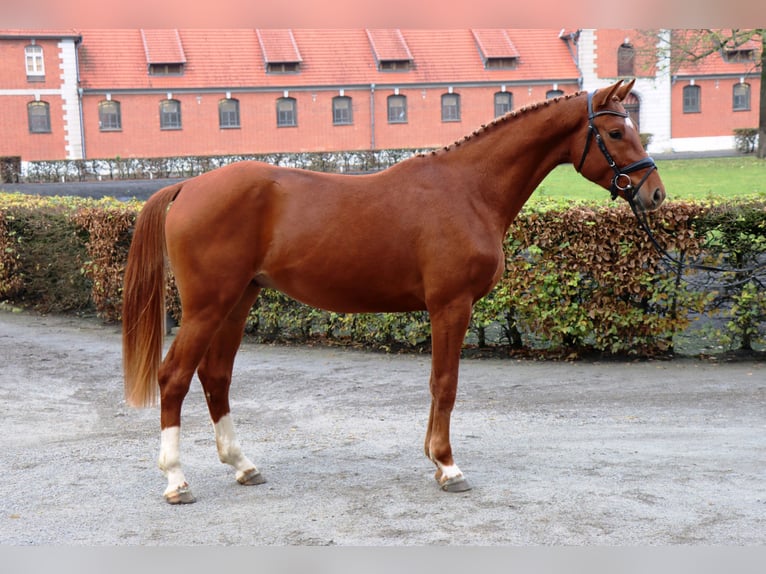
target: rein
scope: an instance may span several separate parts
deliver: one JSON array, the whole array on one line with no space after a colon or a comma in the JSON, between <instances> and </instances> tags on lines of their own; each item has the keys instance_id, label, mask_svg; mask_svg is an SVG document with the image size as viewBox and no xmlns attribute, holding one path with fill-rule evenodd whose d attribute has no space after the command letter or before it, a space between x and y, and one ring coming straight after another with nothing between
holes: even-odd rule
<instances>
[{"instance_id":1,"label":"rein","mask_svg":"<svg viewBox=\"0 0 766 574\"><path fill-rule=\"evenodd\" d=\"M722 285L725 287L735 287L746 283L752 280L764 287L763 283L758 279L757 274L765 267L763 265L746 268L739 268L727 269L719 267L694 263L686 263L670 254L666 249L661 246L652 232L645 212L638 208L635 199L639 190L649 176L657 167L653 159L648 156L620 169L609 152L601 135L593 122L594 118L604 115L612 115L627 118L627 113L611 110L604 110L593 113L592 100L595 91L588 93L587 101L588 119L588 137L576 171L581 172L592 142L594 140L614 173L610 190L614 200L621 191L628 202L640 229L645 232L653 246L663 260L675 267L680 276L684 269L692 269L709 272L724 273L747 274L746 278ZM632 181L628 174L643 169L648 170L635 188ZM687 283L691 283L688 279L684 279Z\"/></svg>"},{"instance_id":2,"label":"rein","mask_svg":"<svg viewBox=\"0 0 766 574\"><path fill-rule=\"evenodd\" d=\"M766 288L764 284L758 277L758 273L766 267L761 265L745 268L725 268L709 265L694 263L685 263L680 259L671 255L667 250L660 245L652 232L645 212L639 209L633 197L629 197L628 202L640 228L648 237L653 246L663 260L668 264L672 264L676 269L680 276L685 269L691 269L715 273L734 273L740 275L747 274L745 278L727 283L722 284L721 287L728 288L736 287L747 283L752 280L763 288ZM693 284L696 283L684 278L685 282Z\"/></svg>"}]
</instances>

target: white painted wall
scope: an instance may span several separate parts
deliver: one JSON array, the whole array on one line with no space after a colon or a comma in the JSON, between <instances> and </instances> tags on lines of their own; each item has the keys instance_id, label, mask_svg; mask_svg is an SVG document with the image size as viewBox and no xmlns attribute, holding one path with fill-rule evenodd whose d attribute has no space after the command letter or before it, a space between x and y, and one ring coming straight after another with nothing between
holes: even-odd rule
<instances>
[{"instance_id":1,"label":"white painted wall","mask_svg":"<svg viewBox=\"0 0 766 574\"><path fill-rule=\"evenodd\" d=\"M61 96L63 100L63 106L66 155L68 159L83 159L83 141L80 100L78 90L78 76L76 46L74 39L68 38L60 41L58 45L59 49L59 62L61 85Z\"/></svg>"}]
</instances>

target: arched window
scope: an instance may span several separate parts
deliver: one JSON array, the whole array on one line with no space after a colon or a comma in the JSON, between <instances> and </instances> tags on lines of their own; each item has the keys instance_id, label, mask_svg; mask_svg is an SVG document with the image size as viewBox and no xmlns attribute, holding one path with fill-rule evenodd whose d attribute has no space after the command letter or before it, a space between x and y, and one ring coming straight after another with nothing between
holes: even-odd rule
<instances>
[{"instance_id":1,"label":"arched window","mask_svg":"<svg viewBox=\"0 0 766 574\"><path fill-rule=\"evenodd\" d=\"M387 114L389 123L407 123L407 101L406 96L400 95L392 95L387 97Z\"/></svg>"},{"instance_id":2,"label":"arched window","mask_svg":"<svg viewBox=\"0 0 766 574\"><path fill-rule=\"evenodd\" d=\"M112 100L104 100L98 103L99 125L99 129L102 131L117 131L121 130L121 107L119 102Z\"/></svg>"},{"instance_id":3,"label":"arched window","mask_svg":"<svg viewBox=\"0 0 766 574\"><path fill-rule=\"evenodd\" d=\"M240 123L239 100L231 98L227 98L219 101L218 107L219 111L219 127L222 129L240 128Z\"/></svg>"},{"instance_id":4,"label":"arched window","mask_svg":"<svg viewBox=\"0 0 766 574\"><path fill-rule=\"evenodd\" d=\"M441 96L441 116L443 122L459 122L461 118L460 109L460 94L448 93Z\"/></svg>"},{"instance_id":5,"label":"arched window","mask_svg":"<svg viewBox=\"0 0 766 574\"><path fill-rule=\"evenodd\" d=\"M337 96L332 99L333 123L335 125L351 125L353 122L352 105L352 101L351 97L345 96Z\"/></svg>"},{"instance_id":6,"label":"arched window","mask_svg":"<svg viewBox=\"0 0 766 574\"><path fill-rule=\"evenodd\" d=\"M626 42L618 47L617 68L617 76L634 76L635 60L635 49L630 43Z\"/></svg>"},{"instance_id":7,"label":"arched window","mask_svg":"<svg viewBox=\"0 0 766 574\"><path fill-rule=\"evenodd\" d=\"M494 113L495 117L500 117L507 113L513 109L513 97L511 92L497 92L494 96Z\"/></svg>"},{"instance_id":8,"label":"arched window","mask_svg":"<svg viewBox=\"0 0 766 574\"><path fill-rule=\"evenodd\" d=\"M295 98L287 97L277 99L277 127L292 127L297 126L297 102Z\"/></svg>"},{"instance_id":9,"label":"arched window","mask_svg":"<svg viewBox=\"0 0 766 574\"><path fill-rule=\"evenodd\" d=\"M181 117L181 105L180 101L173 99L168 99L160 101L160 127L164 130L177 130L182 128Z\"/></svg>"},{"instance_id":10,"label":"arched window","mask_svg":"<svg viewBox=\"0 0 766 574\"><path fill-rule=\"evenodd\" d=\"M699 86L695 85L688 85L683 88L683 113L697 113L701 111L701 90Z\"/></svg>"},{"instance_id":11,"label":"arched window","mask_svg":"<svg viewBox=\"0 0 766 574\"><path fill-rule=\"evenodd\" d=\"M51 131L50 108L47 102L40 101L28 102L28 124L30 133L50 133Z\"/></svg>"},{"instance_id":12,"label":"arched window","mask_svg":"<svg viewBox=\"0 0 766 574\"><path fill-rule=\"evenodd\" d=\"M733 111L746 111L750 110L750 85L746 83L738 83L733 85Z\"/></svg>"},{"instance_id":13,"label":"arched window","mask_svg":"<svg viewBox=\"0 0 766 574\"><path fill-rule=\"evenodd\" d=\"M546 99L551 99L565 95L563 91L559 89L553 89L546 92Z\"/></svg>"}]
</instances>

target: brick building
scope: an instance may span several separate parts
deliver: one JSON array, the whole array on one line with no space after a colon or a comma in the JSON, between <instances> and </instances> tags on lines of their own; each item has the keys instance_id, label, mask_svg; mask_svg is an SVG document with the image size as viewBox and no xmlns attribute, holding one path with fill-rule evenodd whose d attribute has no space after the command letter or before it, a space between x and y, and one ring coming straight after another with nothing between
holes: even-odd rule
<instances>
[{"instance_id":1,"label":"brick building","mask_svg":"<svg viewBox=\"0 0 766 574\"><path fill-rule=\"evenodd\" d=\"M31 32L0 30L0 131L3 135L0 145L0 156L21 156L23 160L78 158L83 157L81 118L81 103L79 91L77 54L81 36L76 31L38 30Z\"/></svg>"},{"instance_id":2,"label":"brick building","mask_svg":"<svg viewBox=\"0 0 766 574\"><path fill-rule=\"evenodd\" d=\"M629 108L643 131L654 134L650 151L727 148L733 146L732 129L757 126L759 80L749 54L716 54L695 68L687 67L672 74L663 60L648 61L636 47L639 36L634 30L528 30L474 29L452 30L292 29L181 30L89 29L85 30L0 30L0 125L5 136L0 142L0 156L19 156L25 161L61 159L202 155L436 147L454 141L504 112L554 95L602 86L621 77L639 77Z\"/></svg>"},{"instance_id":3,"label":"brick building","mask_svg":"<svg viewBox=\"0 0 766 574\"><path fill-rule=\"evenodd\" d=\"M667 47L676 43L672 36L692 33L682 30L664 31L657 47L646 46L648 39L635 30L625 29L583 30L576 33L583 89L590 90L622 77L637 77L637 82L627 107L633 111L642 131L654 135L649 151L691 151L729 149L734 147L733 130L739 128L756 128L758 123L760 72L756 65L760 58L760 43L753 41L738 47L726 46L698 63L673 64Z\"/></svg>"}]
</instances>

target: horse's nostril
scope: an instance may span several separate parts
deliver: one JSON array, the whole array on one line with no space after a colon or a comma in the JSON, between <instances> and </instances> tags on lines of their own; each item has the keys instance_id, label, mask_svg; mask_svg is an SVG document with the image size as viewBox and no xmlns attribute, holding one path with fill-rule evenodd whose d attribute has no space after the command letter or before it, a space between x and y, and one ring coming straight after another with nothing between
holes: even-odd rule
<instances>
[{"instance_id":1,"label":"horse's nostril","mask_svg":"<svg viewBox=\"0 0 766 574\"><path fill-rule=\"evenodd\" d=\"M657 206L663 202L664 198L664 194L661 188L656 188L653 195L653 202L655 206Z\"/></svg>"}]
</instances>

